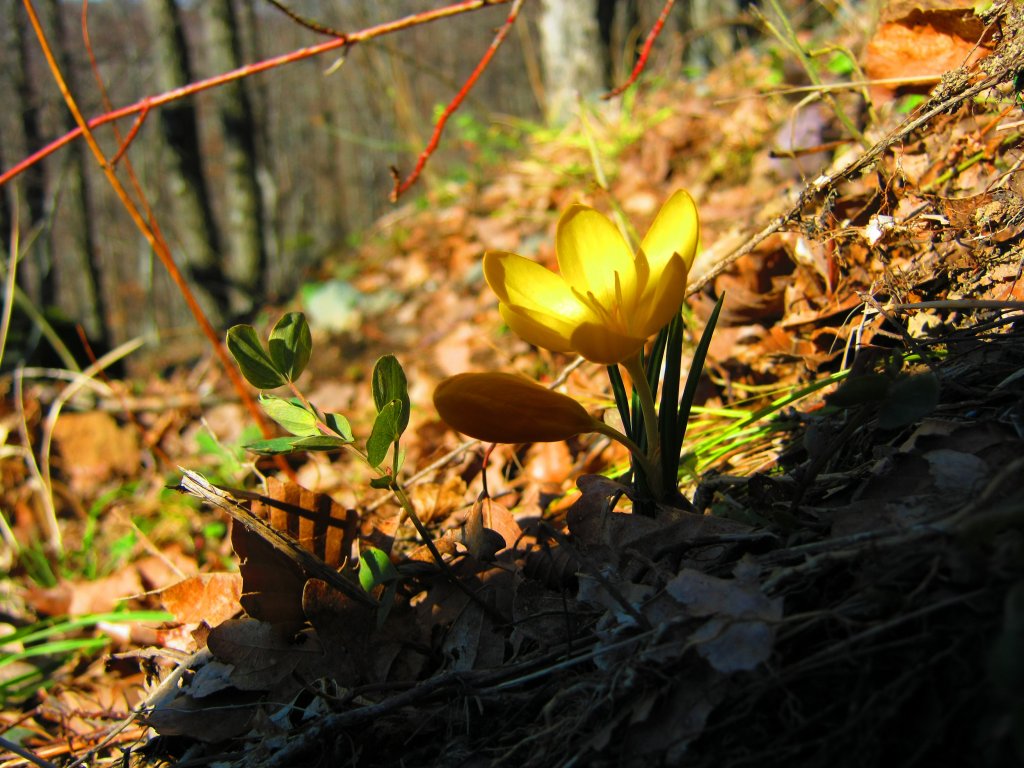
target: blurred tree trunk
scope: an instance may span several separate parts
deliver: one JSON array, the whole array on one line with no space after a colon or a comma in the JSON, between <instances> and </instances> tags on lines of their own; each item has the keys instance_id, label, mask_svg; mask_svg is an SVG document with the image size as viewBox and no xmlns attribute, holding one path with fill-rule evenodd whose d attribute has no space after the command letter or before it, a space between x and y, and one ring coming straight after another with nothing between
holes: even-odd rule
<instances>
[{"instance_id":1,"label":"blurred tree trunk","mask_svg":"<svg viewBox=\"0 0 1024 768\"><path fill-rule=\"evenodd\" d=\"M686 47L685 62L688 66L700 71L706 71L722 63L734 54L739 42L736 32L727 22L739 16L743 6L750 4L742 0L694 0L683 5L683 12L679 17L682 31L688 36L689 42Z\"/></svg>"},{"instance_id":2,"label":"blurred tree trunk","mask_svg":"<svg viewBox=\"0 0 1024 768\"><path fill-rule=\"evenodd\" d=\"M90 339L104 346L110 345L110 337L104 293L102 287L102 267L97 249L92 196L87 180L87 169L93 158L85 142L77 139L70 147L60 177L60 221L63 231L69 232L70 247L54 248L54 268L60 283L57 288L64 299L72 298L68 305L75 309L73 320L81 323ZM78 71L70 46L60 0L46 0L42 5L44 27L51 29L58 61L72 94L77 94ZM70 112L61 103L59 124L62 132L72 130L76 125Z\"/></svg>"},{"instance_id":3,"label":"blurred tree trunk","mask_svg":"<svg viewBox=\"0 0 1024 768\"><path fill-rule=\"evenodd\" d=\"M602 50L604 85L609 89L628 77L638 57L642 45L643 31L639 29L640 18L636 0L598 0L597 16Z\"/></svg>"},{"instance_id":4,"label":"blurred tree trunk","mask_svg":"<svg viewBox=\"0 0 1024 768\"><path fill-rule=\"evenodd\" d=\"M55 297L54 273L46 237L33 240L30 235L37 234L42 230L46 217L46 175L44 162L37 162L23 172L19 178L24 204L21 214L21 248L26 248L31 243L33 258L23 262L18 274L19 281L29 298L40 308L53 304ZM41 125L39 105L30 82L30 47L34 41L22 3L13 1L8 7L9 30L13 33L16 52L11 70L7 74L13 85L14 101L11 107L15 114L19 115L23 146L26 156L40 149L45 143Z\"/></svg>"},{"instance_id":5,"label":"blurred tree trunk","mask_svg":"<svg viewBox=\"0 0 1024 768\"><path fill-rule=\"evenodd\" d=\"M12 190L13 184L5 184L0 190L0 246L2 250L0 257L6 261L12 244L12 213L13 209ZM2 129L0 129L0 168L6 169L8 165L8 160L4 152L5 138ZM0 275L6 274L6 270L0 270Z\"/></svg>"},{"instance_id":6,"label":"blurred tree trunk","mask_svg":"<svg viewBox=\"0 0 1024 768\"><path fill-rule=\"evenodd\" d=\"M555 123L563 123L572 115L577 98L595 98L604 88L604 74L605 66L597 16L598 0L542 0L540 17L541 55L543 65L547 119Z\"/></svg>"},{"instance_id":7,"label":"blurred tree trunk","mask_svg":"<svg viewBox=\"0 0 1024 768\"><path fill-rule=\"evenodd\" d=\"M230 306L234 315L248 315L265 296L264 275L266 259L262 227L263 219L262 202L257 176L256 131L250 99L244 81L236 81L219 87L213 97L217 100L224 145L225 179L224 187L227 213L226 271L231 281ZM202 4L209 65L214 72L225 72L242 66L240 41L235 13L231 0L206 0Z\"/></svg>"},{"instance_id":8,"label":"blurred tree trunk","mask_svg":"<svg viewBox=\"0 0 1024 768\"><path fill-rule=\"evenodd\" d=\"M224 323L227 302L227 283L221 266L219 235L213 215L204 171L194 105L189 101L179 100L162 107L158 113L161 132L168 147L166 178L174 194L175 228L185 252L190 281L209 318L215 325ZM161 92L185 85L194 79L176 0L146 0L154 48L157 84Z\"/></svg>"}]
</instances>

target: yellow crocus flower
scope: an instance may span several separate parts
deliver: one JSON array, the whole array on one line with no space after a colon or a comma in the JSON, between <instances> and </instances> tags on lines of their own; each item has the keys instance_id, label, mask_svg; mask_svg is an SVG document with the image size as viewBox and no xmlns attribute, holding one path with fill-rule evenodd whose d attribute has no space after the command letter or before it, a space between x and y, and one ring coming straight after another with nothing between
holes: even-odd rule
<instances>
[{"instance_id":1,"label":"yellow crocus flower","mask_svg":"<svg viewBox=\"0 0 1024 768\"><path fill-rule=\"evenodd\" d=\"M608 365L620 363L640 351L647 339L665 326L680 309L685 295L687 275L695 256L700 234L696 205L688 193L679 190L666 201L634 255L615 225L604 215L592 208L575 204L562 214L557 226L556 253L560 274L556 274L533 261L511 252L491 251L484 255L484 272L487 282L499 298L500 313L510 328L529 343L558 352L576 353L593 362Z\"/></svg>"},{"instance_id":2,"label":"yellow crocus flower","mask_svg":"<svg viewBox=\"0 0 1024 768\"><path fill-rule=\"evenodd\" d=\"M486 442L509 443L545 442L565 440L579 433L599 430L604 426L589 414L582 405L570 397L553 391L525 377L513 373L463 373L443 379L436 387L433 398L436 409L443 421L459 432Z\"/></svg>"}]
</instances>

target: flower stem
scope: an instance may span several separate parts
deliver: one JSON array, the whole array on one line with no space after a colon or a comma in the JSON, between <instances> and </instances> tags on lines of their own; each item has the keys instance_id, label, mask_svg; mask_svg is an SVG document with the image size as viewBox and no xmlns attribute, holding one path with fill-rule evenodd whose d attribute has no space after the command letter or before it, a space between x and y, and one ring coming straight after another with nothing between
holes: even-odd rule
<instances>
[{"instance_id":1,"label":"flower stem","mask_svg":"<svg viewBox=\"0 0 1024 768\"><path fill-rule=\"evenodd\" d=\"M657 496L661 492L660 439L658 421L653 394L639 353L622 362L632 381L633 390L639 400L647 441L647 451L642 462L649 489Z\"/></svg>"},{"instance_id":2,"label":"flower stem","mask_svg":"<svg viewBox=\"0 0 1024 768\"><path fill-rule=\"evenodd\" d=\"M644 422L647 440L647 458L653 460L660 451L660 438L657 414L655 408L654 398L639 353L623 362L625 368L632 380L633 389L638 397Z\"/></svg>"},{"instance_id":3,"label":"flower stem","mask_svg":"<svg viewBox=\"0 0 1024 768\"><path fill-rule=\"evenodd\" d=\"M653 477L656 470L656 465L651 463L640 449L640 446L624 434L610 425L596 419L594 421L594 431L621 443L626 446L633 458L643 471L645 476L649 477Z\"/></svg>"}]
</instances>

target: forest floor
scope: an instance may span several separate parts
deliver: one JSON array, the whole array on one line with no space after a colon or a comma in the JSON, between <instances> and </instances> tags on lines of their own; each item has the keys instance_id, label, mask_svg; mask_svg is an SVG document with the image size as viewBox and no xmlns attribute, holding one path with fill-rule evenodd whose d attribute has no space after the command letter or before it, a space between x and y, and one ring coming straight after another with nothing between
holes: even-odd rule
<instances>
[{"instance_id":1,"label":"forest floor","mask_svg":"<svg viewBox=\"0 0 1024 768\"><path fill-rule=\"evenodd\" d=\"M669 765L1008 765L1024 763L1024 349L1022 345L1024 188L1017 173L1023 137L1014 87L1024 26L1011 8L981 65L949 76L916 106L905 94L875 92L871 111L854 90L836 90L835 104L761 92L751 85L779 79L777 60L745 51L698 83L663 82L603 106L561 131L532 131L514 155L483 161L493 134L478 136L469 180L434 183L421 201L397 208L288 306L268 308L262 334L286 311L304 310L313 329L313 359L297 385L319 408L348 415L356 435L368 435L374 412L369 379L376 358L394 353L407 374L413 416L402 442L411 501L445 560L440 569L387 492L370 488L370 473L342 453L290 456L291 478L269 459L254 460L240 447L260 437L213 356L124 380L11 379L3 405L2 504L6 515L0 669L0 768L22 765L470 766ZM485 451L439 422L430 397L440 378L464 371L514 370L559 387L596 411L613 407L605 369L531 347L504 329L480 266L484 250L511 250L554 266L554 222L573 201L622 212L641 234L670 192L681 187L699 202L703 239L685 315L692 349L717 298L725 294L687 435L681 491L692 503L635 515L616 477L629 465L626 451L598 436ZM179 490L183 467L227 491L231 503L300 541L322 567L352 577L352 554L371 546L390 548L399 577L388 612L366 606L280 554L281 549ZM850 140L842 121L862 126L863 142Z\"/></svg>"}]
</instances>

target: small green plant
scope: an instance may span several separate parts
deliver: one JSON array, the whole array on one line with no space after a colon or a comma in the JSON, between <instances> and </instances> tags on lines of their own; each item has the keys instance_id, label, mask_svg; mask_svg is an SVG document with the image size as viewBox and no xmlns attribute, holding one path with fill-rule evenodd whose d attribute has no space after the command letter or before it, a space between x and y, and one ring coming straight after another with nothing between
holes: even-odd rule
<instances>
[{"instance_id":1,"label":"small green plant","mask_svg":"<svg viewBox=\"0 0 1024 768\"><path fill-rule=\"evenodd\" d=\"M264 411L290 435L254 441L244 446L248 451L263 455L287 454L298 451L346 451L376 474L369 483L373 488L390 490L401 505L403 516L409 518L439 566L447 573L446 566L429 533L417 516L400 478L404 455L399 440L409 424L411 408L406 375L397 358L387 354L376 361L371 378L371 393L377 413L369 435L360 446L344 414L321 411L307 399L295 383L308 363L312 350L311 334L304 315L294 311L283 316L273 328L266 346L262 344L254 328L248 325L236 325L227 332L227 346L247 381L262 392L259 402ZM397 590L398 576L384 565L389 553L369 548L363 552L360 568L360 582L366 591L382 591L380 621L386 616ZM265 392L285 386L289 387L293 395L289 399Z\"/></svg>"},{"instance_id":2,"label":"small green plant","mask_svg":"<svg viewBox=\"0 0 1024 768\"><path fill-rule=\"evenodd\" d=\"M211 432L205 429L197 433L195 440L199 455L211 463L206 472L207 476L213 483L233 484L246 470L246 458L245 445L259 439L260 431L257 425L249 424L243 428L237 440L230 444L224 444Z\"/></svg>"},{"instance_id":3,"label":"small green plant","mask_svg":"<svg viewBox=\"0 0 1024 768\"><path fill-rule=\"evenodd\" d=\"M159 623L173 620L173 615L162 611L120 611L111 613L93 614L67 619L48 619L0 635L0 679L0 707L6 708L24 701L41 689L49 688L54 682L53 672L75 656L96 654L110 644L110 639L102 636L78 636L83 630L95 629L99 624L138 622Z\"/></svg>"}]
</instances>

